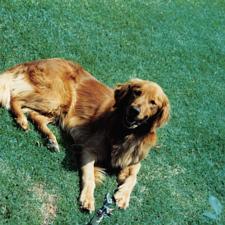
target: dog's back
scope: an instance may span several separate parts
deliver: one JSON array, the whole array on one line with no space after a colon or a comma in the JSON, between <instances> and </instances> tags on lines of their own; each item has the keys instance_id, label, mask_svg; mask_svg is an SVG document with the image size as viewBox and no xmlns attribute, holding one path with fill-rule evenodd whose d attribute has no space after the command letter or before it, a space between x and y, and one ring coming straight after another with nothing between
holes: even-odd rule
<instances>
[{"instance_id":1,"label":"dog's back","mask_svg":"<svg viewBox=\"0 0 225 225\"><path fill-rule=\"evenodd\" d=\"M28 124L24 112L34 111L51 118L59 119L62 127L69 130L73 126L90 121L99 116L105 109L107 104L113 100L113 91L109 88L95 79L91 74L86 71L78 64L65 60L55 58L57 59L49 59L30 62L17 65L7 70L7 71L0 75L0 105L9 109L10 109L16 118L17 123L24 129L28 129Z\"/></svg>"},{"instance_id":2,"label":"dog's back","mask_svg":"<svg viewBox=\"0 0 225 225\"><path fill-rule=\"evenodd\" d=\"M82 69L82 67L77 64L72 63L61 59L50 59L48 60L43 60L26 63L18 65L8 70L0 76L0 104L8 109L12 108L11 107L11 101L13 100L21 102L23 108L30 108L48 114L58 114L61 107L65 107L65 105L70 104L70 102L73 98L75 86L74 83L78 84L85 79L93 79L91 75Z\"/></svg>"}]
</instances>

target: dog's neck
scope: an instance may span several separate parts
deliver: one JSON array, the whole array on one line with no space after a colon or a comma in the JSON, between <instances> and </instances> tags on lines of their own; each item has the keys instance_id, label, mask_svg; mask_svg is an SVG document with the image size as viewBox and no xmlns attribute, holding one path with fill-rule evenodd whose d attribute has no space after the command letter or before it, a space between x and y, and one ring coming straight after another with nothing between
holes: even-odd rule
<instances>
[{"instance_id":1,"label":"dog's neck","mask_svg":"<svg viewBox=\"0 0 225 225\"><path fill-rule=\"evenodd\" d=\"M112 113L112 117L109 116L109 123L110 131L108 131L108 139L110 143L111 149L111 163L112 167L119 168L124 168L129 165L137 163L144 158L145 154L142 149L141 146L142 141L148 133L150 129L144 128L139 127L141 128L130 129L126 127L121 119L121 114L118 112L114 113Z\"/></svg>"}]
</instances>

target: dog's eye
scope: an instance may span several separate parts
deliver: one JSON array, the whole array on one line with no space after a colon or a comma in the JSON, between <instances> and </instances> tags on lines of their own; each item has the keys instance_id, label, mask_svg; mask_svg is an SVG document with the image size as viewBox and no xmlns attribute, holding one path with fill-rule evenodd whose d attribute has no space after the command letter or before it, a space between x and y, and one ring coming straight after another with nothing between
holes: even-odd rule
<instances>
[{"instance_id":1,"label":"dog's eye","mask_svg":"<svg viewBox=\"0 0 225 225\"><path fill-rule=\"evenodd\" d=\"M139 96L143 93L139 90L133 90L134 97L135 96Z\"/></svg>"},{"instance_id":2,"label":"dog's eye","mask_svg":"<svg viewBox=\"0 0 225 225\"><path fill-rule=\"evenodd\" d=\"M150 100L149 103L149 104L156 105L156 102L154 100Z\"/></svg>"}]
</instances>

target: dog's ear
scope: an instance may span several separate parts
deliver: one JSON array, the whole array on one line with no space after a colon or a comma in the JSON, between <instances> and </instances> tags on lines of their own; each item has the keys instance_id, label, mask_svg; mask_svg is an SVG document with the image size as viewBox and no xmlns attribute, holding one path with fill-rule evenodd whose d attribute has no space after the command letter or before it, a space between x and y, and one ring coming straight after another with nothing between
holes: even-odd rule
<instances>
[{"instance_id":1,"label":"dog's ear","mask_svg":"<svg viewBox=\"0 0 225 225\"><path fill-rule=\"evenodd\" d=\"M126 84L121 84L117 85L117 86L114 91L115 104L114 107L116 107L120 105L126 98L131 89L131 87L129 83L124 83Z\"/></svg>"},{"instance_id":2,"label":"dog's ear","mask_svg":"<svg viewBox=\"0 0 225 225\"><path fill-rule=\"evenodd\" d=\"M153 130L160 127L166 123L169 119L170 115L170 106L168 98L165 96L164 96L162 104L162 106L156 114L156 118L153 126Z\"/></svg>"}]
</instances>

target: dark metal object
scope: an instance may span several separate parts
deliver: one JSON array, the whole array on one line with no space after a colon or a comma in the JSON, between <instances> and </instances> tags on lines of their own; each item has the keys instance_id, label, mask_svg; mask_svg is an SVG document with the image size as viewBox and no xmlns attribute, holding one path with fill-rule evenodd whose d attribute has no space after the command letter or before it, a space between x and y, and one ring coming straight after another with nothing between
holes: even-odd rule
<instances>
[{"instance_id":1,"label":"dark metal object","mask_svg":"<svg viewBox=\"0 0 225 225\"><path fill-rule=\"evenodd\" d=\"M92 218L90 222L86 225L97 225L102 221L104 217L108 217L112 215L112 211L113 211L112 205L114 204L114 200L113 199L109 193L107 193L104 200L103 205Z\"/></svg>"}]
</instances>

